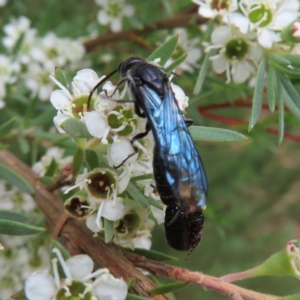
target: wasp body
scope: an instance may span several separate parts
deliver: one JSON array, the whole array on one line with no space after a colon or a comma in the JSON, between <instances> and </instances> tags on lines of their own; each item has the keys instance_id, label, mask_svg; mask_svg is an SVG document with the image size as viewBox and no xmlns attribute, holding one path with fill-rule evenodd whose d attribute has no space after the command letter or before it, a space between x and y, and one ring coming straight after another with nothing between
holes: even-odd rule
<instances>
[{"instance_id":1,"label":"wasp body","mask_svg":"<svg viewBox=\"0 0 300 300\"><path fill-rule=\"evenodd\" d=\"M147 135L151 129L155 142L153 164L156 187L163 203L167 206L165 217L165 223L166 237L170 246L178 250L193 250L201 240L204 220L202 209L206 202L208 188L206 176L202 162L188 129L186 122L179 108L167 76L160 67L151 64L140 58L133 57L122 62L118 69L122 82L127 82L132 97L135 103L135 111L138 116L147 118L146 131L134 137L132 142Z\"/></svg>"}]
</instances>

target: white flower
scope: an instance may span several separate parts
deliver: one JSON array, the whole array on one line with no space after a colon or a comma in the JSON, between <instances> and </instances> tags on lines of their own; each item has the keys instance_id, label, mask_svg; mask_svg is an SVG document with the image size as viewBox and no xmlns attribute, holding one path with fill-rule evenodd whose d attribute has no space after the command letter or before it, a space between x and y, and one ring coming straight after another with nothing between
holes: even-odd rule
<instances>
[{"instance_id":1,"label":"white flower","mask_svg":"<svg viewBox=\"0 0 300 300\"><path fill-rule=\"evenodd\" d=\"M133 16L134 12L134 7L131 5L125 5L124 0L95 0L96 4L98 4L101 8L99 12L98 13L97 18L98 22L102 25L106 25L110 24L110 28L113 32L117 32L121 30L122 28L122 21L123 17L129 17Z\"/></svg>"},{"instance_id":2,"label":"white flower","mask_svg":"<svg viewBox=\"0 0 300 300\"><path fill-rule=\"evenodd\" d=\"M173 54L173 58L168 61L165 66L166 67L171 64L174 60L174 57L178 58L184 54L187 54L185 61L176 68L176 71L186 71L193 74L195 66L196 67L200 67L196 62L200 59L202 54L200 48L199 49L200 39L197 37L190 39L188 37L187 30L183 28L178 28L173 31L173 35L178 35L178 41L177 46ZM166 38L168 39L171 37L169 36Z\"/></svg>"},{"instance_id":3,"label":"white flower","mask_svg":"<svg viewBox=\"0 0 300 300\"><path fill-rule=\"evenodd\" d=\"M44 176L45 173L53 160L55 160L56 164L58 164L58 171L60 170L72 161L72 156L68 156L63 158L63 154L64 150L60 148L56 147L51 147L53 148L49 148L44 156L42 156L41 160L37 162L33 165L32 169L41 176Z\"/></svg>"},{"instance_id":4,"label":"white flower","mask_svg":"<svg viewBox=\"0 0 300 300\"><path fill-rule=\"evenodd\" d=\"M298 0L242 0L240 3L240 7L245 16L249 19L250 25L250 30L256 30L258 35L258 41L262 47L267 48L271 48L274 43L281 41L280 31L282 30L293 21L297 19L299 10L299 4L300 4Z\"/></svg>"},{"instance_id":5,"label":"white flower","mask_svg":"<svg viewBox=\"0 0 300 300\"><path fill-rule=\"evenodd\" d=\"M188 101L189 99L185 94L182 88L175 84L171 83L171 87L175 95L175 100L176 98L179 107L181 111L184 111L188 106Z\"/></svg>"},{"instance_id":6,"label":"white flower","mask_svg":"<svg viewBox=\"0 0 300 300\"><path fill-rule=\"evenodd\" d=\"M28 64L30 61L30 52L31 48L35 41L36 37L36 29L30 28L30 20L23 16L22 16L17 19L12 19L11 23L6 24L3 28L3 30L6 35L2 40L3 45L10 51L12 51L14 47L21 37L23 35L22 39L22 43L18 52L17 56L17 60L24 64Z\"/></svg>"},{"instance_id":7,"label":"white flower","mask_svg":"<svg viewBox=\"0 0 300 300\"><path fill-rule=\"evenodd\" d=\"M255 34L251 33L244 35L237 31L232 27L223 26L215 29L211 36L213 45L207 48L220 48L219 54L212 57L211 58L214 71L219 74L226 72L228 82L230 81L232 76L234 82L241 83L248 79L251 75L255 73L257 65L262 56L262 49L257 43L253 41Z\"/></svg>"},{"instance_id":8,"label":"white flower","mask_svg":"<svg viewBox=\"0 0 300 300\"><path fill-rule=\"evenodd\" d=\"M9 0L0 0L0 7L2 7L6 5L8 1Z\"/></svg>"},{"instance_id":9,"label":"white flower","mask_svg":"<svg viewBox=\"0 0 300 300\"><path fill-rule=\"evenodd\" d=\"M25 288L24 288L26 296L29 300L47 300L58 299L61 297L80 298L89 299L122 300L126 298L127 292L127 283L122 279L118 279L109 274L109 269L100 269L92 273L94 264L90 257L86 255L78 255L70 258L65 261L58 249L53 249L57 256L57 258L52 259L52 265L54 278L45 272L36 272L29 276L25 282ZM60 278L58 271L57 261L59 261L65 275L65 278Z\"/></svg>"},{"instance_id":10,"label":"white flower","mask_svg":"<svg viewBox=\"0 0 300 300\"><path fill-rule=\"evenodd\" d=\"M199 7L198 13L202 16L206 18L214 18L219 15L223 16L223 15L237 10L238 6L237 4L237 0L194 0L192 1L196 4L200 6Z\"/></svg>"}]
</instances>

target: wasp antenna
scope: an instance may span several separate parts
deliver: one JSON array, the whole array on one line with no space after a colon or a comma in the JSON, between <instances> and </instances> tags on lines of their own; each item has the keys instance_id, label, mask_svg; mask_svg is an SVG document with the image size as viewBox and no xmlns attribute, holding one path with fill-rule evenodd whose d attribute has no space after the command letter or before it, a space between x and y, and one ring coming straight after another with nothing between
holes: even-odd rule
<instances>
[{"instance_id":1,"label":"wasp antenna","mask_svg":"<svg viewBox=\"0 0 300 300\"><path fill-rule=\"evenodd\" d=\"M89 108L90 102L91 99L93 94L99 86L113 75L119 70L117 69L113 71L98 82L93 88L90 92L89 95L87 103L87 108Z\"/></svg>"}]
</instances>

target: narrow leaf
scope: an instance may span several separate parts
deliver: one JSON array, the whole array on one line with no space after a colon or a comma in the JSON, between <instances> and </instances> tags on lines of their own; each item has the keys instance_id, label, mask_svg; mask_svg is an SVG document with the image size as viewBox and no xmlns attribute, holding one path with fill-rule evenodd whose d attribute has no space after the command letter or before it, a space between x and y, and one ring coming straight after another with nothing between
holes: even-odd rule
<instances>
[{"instance_id":1,"label":"narrow leaf","mask_svg":"<svg viewBox=\"0 0 300 300\"><path fill-rule=\"evenodd\" d=\"M163 208L161 204L156 200L150 197L145 196L145 197L147 200L149 204L150 205L151 205L161 210L163 210Z\"/></svg>"},{"instance_id":2,"label":"narrow leaf","mask_svg":"<svg viewBox=\"0 0 300 300\"><path fill-rule=\"evenodd\" d=\"M132 294L128 293L126 297L126 300L149 300L149 298L146 298Z\"/></svg>"},{"instance_id":3,"label":"narrow leaf","mask_svg":"<svg viewBox=\"0 0 300 300\"><path fill-rule=\"evenodd\" d=\"M1 163L0 164L0 177L8 181L8 182L14 186L18 187L21 191L28 193L33 193L34 191L30 184L22 177L13 170L5 165Z\"/></svg>"},{"instance_id":4,"label":"narrow leaf","mask_svg":"<svg viewBox=\"0 0 300 300\"><path fill-rule=\"evenodd\" d=\"M103 218L104 222L104 231L105 243L109 243L113 238L114 234L114 221L109 220L105 218Z\"/></svg>"},{"instance_id":5,"label":"narrow leaf","mask_svg":"<svg viewBox=\"0 0 300 300\"><path fill-rule=\"evenodd\" d=\"M85 151L85 160L89 170L90 171L94 169L100 167L98 157L95 151L88 149L86 150Z\"/></svg>"},{"instance_id":6,"label":"narrow leaf","mask_svg":"<svg viewBox=\"0 0 300 300\"><path fill-rule=\"evenodd\" d=\"M248 130L251 131L258 119L261 111L262 105L263 95L264 81L264 77L266 65L266 60L267 59L263 58L260 63L258 69L256 81L255 86L253 99L251 116L250 118Z\"/></svg>"},{"instance_id":7,"label":"narrow leaf","mask_svg":"<svg viewBox=\"0 0 300 300\"><path fill-rule=\"evenodd\" d=\"M291 65L297 68L300 68L300 63L299 56L297 55L293 55L289 53L285 52L287 53L284 53L283 57L284 57L291 62Z\"/></svg>"},{"instance_id":8,"label":"narrow leaf","mask_svg":"<svg viewBox=\"0 0 300 300\"><path fill-rule=\"evenodd\" d=\"M286 104L289 109L294 115L298 120L299 122L300 120L300 109L295 103L288 93L287 92L283 86L282 85L282 90L283 100L285 104Z\"/></svg>"},{"instance_id":9,"label":"narrow leaf","mask_svg":"<svg viewBox=\"0 0 300 300\"><path fill-rule=\"evenodd\" d=\"M131 183L129 183L126 190L130 195L134 201L141 205L142 207L147 208L149 205L147 200L144 195L140 192L136 186Z\"/></svg>"},{"instance_id":10,"label":"narrow leaf","mask_svg":"<svg viewBox=\"0 0 300 300\"><path fill-rule=\"evenodd\" d=\"M286 91L289 95L290 97L296 105L300 108L300 97L297 91L289 79L288 80L285 76L281 76L280 78L283 85Z\"/></svg>"},{"instance_id":11,"label":"narrow leaf","mask_svg":"<svg viewBox=\"0 0 300 300\"><path fill-rule=\"evenodd\" d=\"M169 74L173 71L186 59L187 55L188 54L184 54L182 55L174 61L167 67L166 66L165 71L168 75Z\"/></svg>"},{"instance_id":12,"label":"narrow leaf","mask_svg":"<svg viewBox=\"0 0 300 300\"><path fill-rule=\"evenodd\" d=\"M209 50L204 59L198 76L195 87L193 92L195 95L199 94L202 88L203 83L206 77L210 64L210 57L216 53L217 51L216 49L213 49Z\"/></svg>"},{"instance_id":13,"label":"narrow leaf","mask_svg":"<svg viewBox=\"0 0 300 300\"><path fill-rule=\"evenodd\" d=\"M45 173L45 177L52 177L58 172L58 168L59 166L56 160L54 159L56 158L52 158L51 162L49 166L47 166L47 169Z\"/></svg>"},{"instance_id":14,"label":"narrow leaf","mask_svg":"<svg viewBox=\"0 0 300 300\"><path fill-rule=\"evenodd\" d=\"M280 96L278 99L278 120L279 118L278 127L278 145L281 145L282 142L284 137L284 105L283 98L285 97L284 92L285 92L283 88L284 87L280 87Z\"/></svg>"},{"instance_id":15,"label":"narrow leaf","mask_svg":"<svg viewBox=\"0 0 300 300\"><path fill-rule=\"evenodd\" d=\"M75 138L87 138L91 137L91 136L84 123L78 119L73 118L69 118L61 124L61 128L67 133L71 136Z\"/></svg>"},{"instance_id":16,"label":"narrow leaf","mask_svg":"<svg viewBox=\"0 0 300 300\"><path fill-rule=\"evenodd\" d=\"M14 128L16 122L16 118L14 118L6 122L0 126L0 138L2 138L4 136Z\"/></svg>"},{"instance_id":17,"label":"narrow leaf","mask_svg":"<svg viewBox=\"0 0 300 300\"><path fill-rule=\"evenodd\" d=\"M267 89L268 93L268 98L269 108L271 112L274 112L275 108L277 91L277 82L276 71L274 67L270 64L268 70L268 77L267 75L268 83Z\"/></svg>"},{"instance_id":18,"label":"narrow leaf","mask_svg":"<svg viewBox=\"0 0 300 300\"><path fill-rule=\"evenodd\" d=\"M79 147L78 147L74 156L72 164L73 174L74 178L78 174L82 165L83 159L84 159L84 155L83 150Z\"/></svg>"},{"instance_id":19,"label":"narrow leaf","mask_svg":"<svg viewBox=\"0 0 300 300\"><path fill-rule=\"evenodd\" d=\"M51 264L53 259L57 259L57 256L53 249L58 249L62 256L65 261L69 258L71 257L69 253L58 241L54 240L53 239L49 247L50 253L50 264ZM62 268L60 263L58 263L57 268L58 266L58 271L60 278L66 278L66 276Z\"/></svg>"},{"instance_id":20,"label":"narrow leaf","mask_svg":"<svg viewBox=\"0 0 300 300\"><path fill-rule=\"evenodd\" d=\"M98 155L99 161L99 166L102 168L111 168L108 163L106 158L105 158L103 154L99 153Z\"/></svg>"},{"instance_id":21,"label":"narrow leaf","mask_svg":"<svg viewBox=\"0 0 300 300\"><path fill-rule=\"evenodd\" d=\"M40 227L35 226L26 224L19 222L10 220L0 219L0 234L10 235L14 235L18 236L35 234L40 233L45 231L45 229Z\"/></svg>"},{"instance_id":22,"label":"narrow leaf","mask_svg":"<svg viewBox=\"0 0 300 300\"><path fill-rule=\"evenodd\" d=\"M176 35L174 36L168 40L154 51L147 59L147 61L152 61L158 58L160 58L160 60L159 64L162 66L166 65L165 64L172 55L176 47L178 40L178 35Z\"/></svg>"},{"instance_id":23,"label":"narrow leaf","mask_svg":"<svg viewBox=\"0 0 300 300\"><path fill-rule=\"evenodd\" d=\"M290 65L291 65L291 61L281 55L276 54L275 52L272 52L269 54L269 58L273 61L279 65L286 67Z\"/></svg>"},{"instance_id":24,"label":"narrow leaf","mask_svg":"<svg viewBox=\"0 0 300 300\"><path fill-rule=\"evenodd\" d=\"M63 86L68 87L68 82L66 77L64 73L60 67L55 67L55 79L57 79Z\"/></svg>"},{"instance_id":25,"label":"narrow leaf","mask_svg":"<svg viewBox=\"0 0 300 300\"><path fill-rule=\"evenodd\" d=\"M272 62L273 66L277 69L282 73L288 75L290 77L298 79L300 75L300 68L286 67L283 66L275 63L276 62Z\"/></svg>"},{"instance_id":26,"label":"narrow leaf","mask_svg":"<svg viewBox=\"0 0 300 300\"><path fill-rule=\"evenodd\" d=\"M6 210L0 210L0 219L10 220L15 221L22 222L20 223L27 221L27 217L19 213L13 212Z\"/></svg>"},{"instance_id":27,"label":"narrow leaf","mask_svg":"<svg viewBox=\"0 0 300 300\"><path fill-rule=\"evenodd\" d=\"M18 292L10 296L10 299L19 300L28 300L26 297L24 289L23 289Z\"/></svg>"},{"instance_id":28,"label":"narrow leaf","mask_svg":"<svg viewBox=\"0 0 300 300\"><path fill-rule=\"evenodd\" d=\"M300 294L296 294L292 295L280 297L276 298L279 300L299 300L300 298Z\"/></svg>"},{"instance_id":29,"label":"narrow leaf","mask_svg":"<svg viewBox=\"0 0 300 300\"><path fill-rule=\"evenodd\" d=\"M54 185L56 182L54 178L52 177L43 176L39 178L40 182L47 186L52 185Z\"/></svg>"},{"instance_id":30,"label":"narrow leaf","mask_svg":"<svg viewBox=\"0 0 300 300\"><path fill-rule=\"evenodd\" d=\"M29 152L30 148L29 143L23 135L19 133L18 136L18 144L22 153L25 154L27 154Z\"/></svg>"},{"instance_id":31,"label":"narrow leaf","mask_svg":"<svg viewBox=\"0 0 300 300\"><path fill-rule=\"evenodd\" d=\"M175 257L168 255L167 254L152 250L148 250L139 248L136 248L133 250L126 248L127 251L136 253L137 254L143 256L147 257L146 258L158 261L162 261L171 260L177 261L178 259Z\"/></svg>"},{"instance_id":32,"label":"narrow leaf","mask_svg":"<svg viewBox=\"0 0 300 300\"><path fill-rule=\"evenodd\" d=\"M153 179L153 173L149 173L149 174L142 175L133 177L131 179L132 182L140 181L149 179Z\"/></svg>"},{"instance_id":33,"label":"narrow leaf","mask_svg":"<svg viewBox=\"0 0 300 300\"><path fill-rule=\"evenodd\" d=\"M164 294L168 293L173 292L184 287L189 284L189 282L183 281L184 282L179 282L168 284L155 288L151 290L150 291L151 294L155 295Z\"/></svg>"},{"instance_id":34,"label":"narrow leaf","mask_svg":"<svg viewBox=\"0 0 300 300\"><path fill-rule=\"evenodd\" d=\"M210 127L198 126L190 126L189 128L192 138L197 141L198 140L204 141L223 142L244 141L248 140L248 138L244 135L240 133L233 131L227 129Z\"/></svg>"}]
</instances>

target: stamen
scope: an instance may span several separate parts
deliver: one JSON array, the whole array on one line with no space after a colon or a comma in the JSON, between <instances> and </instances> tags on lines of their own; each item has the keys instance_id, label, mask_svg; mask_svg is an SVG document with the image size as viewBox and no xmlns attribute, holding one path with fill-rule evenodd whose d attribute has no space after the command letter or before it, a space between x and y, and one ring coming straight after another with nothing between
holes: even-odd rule
<instances>
[{"instance_id":1,"label":"stamen","mask_svg":"<svg viewBox=\"0 0 300 300\"><path fill-rule=\"evenodd\" d=\"M57 258L53 258L52 261L52 269L54 277L56 288L58 289L60 285L60 279L58 271L57 262L58 261Z\"/></svg>"},{"instance_id":2,"label":"stamen","mask_svg":"<svg viewBox=\"0 0 300 300\"><path fill-rule=\"evenodd\" d=\"M101 218L104 205L104 201L102 201L99 206L97 214L96 223L96 224L101 231L102 228L102 223Z\"/></svg>"},{"instance_id":3,"label":"stamen","mask_svg":"<svg viewBox=\"0 0 300 300\"><path fill-rule=\"evenodd\" d=\"M229 84L231 81L230 66L229 62L227 62L226 65L226 78L227 76L226 84Z\"/></svg>"},{"instance_id":4,"label":"stamen","mask_svg":"<svg viewBox=\"0 0 300 300\"><path fill-rule=\"evenodd\" d=\"M65 295L65 297L69 297L72 296L72 295L68 287L64 285L64 286L61 287L67 292L63 295Z\"/></svg>"},{"instance_id":5,"label":"stamen","mask_svg":"<svg viewBox=\"0 0 300 300\"><path fill-rule=\"evenodd\" d=\"M112 128L112 131L117 132L122 131L124 128L125 130L125 128L127 125L123 123L120 127L116 128Z\"/></svg>"},{"instance_id":6,"label":"stamen","mask_svg":"<svg viewBox=\"0 0 300 300\"><path fill-rule=\"evenodd\" d=\"M71 280L72 278L67 266L62 256L60 251L58 250L60 249L54 248L53 248L52 252L54 252L56 254L62 268L67 278Z\"/></svg>"},{"instance_id":7,"label":"stamen","mask_svg":"<svg viewBox=\"0 0 300 300\"><path fill-rule=\"evenodd\" d=\"M95 278L102 274L107 273L109 273L109 270L106 268L102 268L104 269L99 269L96 271L90 274L89 274L81 279L82 281L86 281L90 279Z\"/></svg>"},{"instance_id":8,"label":"stamen","mask_svg":"<svg viewBox=\"0 0 300 300\"><path fill-rule=\"evenodd\" d=\"M108 144L107 137L111 128L108 126L105 130L105 131L101 140L102 143L104 144Z\"/></svg>"},{"instance_id":9,"label":"stamen","mask_svg":"<svg viewBox=\"0 0 300 300\"><path fill-rule=\"evenodd\" d=\"M73 97L70 93L66 88L66 87L63 86L53 75L49 75L49 77L55 84L61 88L69 99L70 100L74 99L73 98Z\"/></svg>"},{"instance_id":10,"label":"stamen","mask_svg":"<svg viewBox=\"0 0 300 300\"><path fill-rule=\"evenodd\" d=\"M136 142L132 143L145 153L147 153L147 149L140 143L138 141L134 141Z\"/></svg>"}]
</instances>

